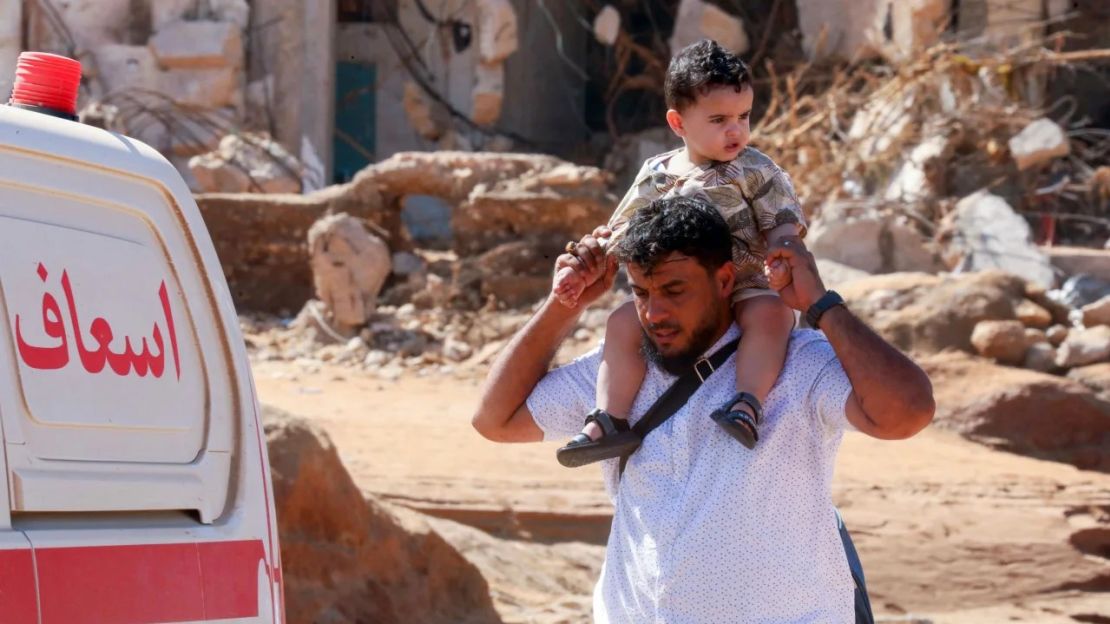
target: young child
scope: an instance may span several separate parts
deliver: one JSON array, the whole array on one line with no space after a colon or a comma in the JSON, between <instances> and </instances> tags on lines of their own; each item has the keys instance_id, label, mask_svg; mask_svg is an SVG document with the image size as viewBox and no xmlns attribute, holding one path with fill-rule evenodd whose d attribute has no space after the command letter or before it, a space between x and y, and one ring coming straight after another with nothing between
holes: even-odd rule
<instances>
[{"instance_id":1,"label":"young child","mask_svg":"<svg viewBox=\"0 0 1110 624\"><path fill-rule=\"evenodd\" d=\"M733 231L736 278L731 301L742 335L736 356L736 396L714 416L719 425L748 448L756 445L762 405L784 365L788 339L794 324L794 314L769 287L764 265L768 244L784 236L804 236L806 228L802 210L788 175L764 154L748 146L754 90L748 69L741 59L707 39L680 50L670 61L665 82L668 125L684 141L684 147L647 159L610 221L611 241L622 235L624 226L635 211L656 199L677 195L698 197L719 210ZM574 467L622 455L640 443L626 422L647 368L640 350L642 331L633 301L625 303L611 314L608 322L597 386L597 408L587 417L585 429L556 453L561 464ZM556 276L555 294L562 303L573 308L585 285L584 268L563 268Z\"/></svg>"}]
</instances>

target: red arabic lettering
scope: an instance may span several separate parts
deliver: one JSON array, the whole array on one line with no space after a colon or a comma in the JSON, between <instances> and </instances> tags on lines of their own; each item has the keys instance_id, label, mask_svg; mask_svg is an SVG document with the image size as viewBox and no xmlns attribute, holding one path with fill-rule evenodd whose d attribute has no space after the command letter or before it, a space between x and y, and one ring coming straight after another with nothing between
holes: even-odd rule
<instances>
[{"instance_id":1,"label":"red arabic lettering","mask_svg":"<svg viewBox=\"0 0 1110 624\"><path fill-rule=\"evenodd\" d=\"M95 374L102 372L107 364L110 370L120 376L128 376L133 370L139 378L149 374L160 379L165 369L165 348L162 332L157 322L153 323L152 338L156 353L151 350L146 337L140 339L140 349L136 352L130 337L124 337L124 347L122 352L117 353L109 349L115 334L109 322L102 317L95 318L89 326L89 343L83 335L76 302L67 271L62 271L61 283L81 365L88 373ZM44 334L62 341L58 346L36 346L28 344L23 338L19 313L15 318L17 342L20 355L26 365L36 369L57 369L65 367L70 358L64 320L57 300L48 292L43 294L42 313ZM159 289L159 297L169 337L177 380L181 377L180 361L175 328L166 286L163 279ZM45 282L48 273L40 262L38 270L39 277Z\"/></svg>"}]
</instances>

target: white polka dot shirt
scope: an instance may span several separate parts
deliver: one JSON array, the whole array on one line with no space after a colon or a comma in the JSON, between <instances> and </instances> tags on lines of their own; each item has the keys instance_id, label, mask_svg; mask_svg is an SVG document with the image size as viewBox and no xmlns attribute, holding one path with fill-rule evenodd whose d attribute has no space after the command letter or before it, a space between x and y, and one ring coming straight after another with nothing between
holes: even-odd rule
<instances>
[{"instance_id":1,"label":"white polka dot shirt","mask_svg":"<svg viewBox=\"0 0 1110 624\"><path fill-rule=\"evenodd\" d=\"M835 520L831 489L835 458L847 421L844 408L852 386L824 335L812 330L794 330L784 369L767 399L759 442L753 451L742 446L710 420L710 413L735 394L735 356L708 378L683 408L651 433L630 459L618 484L617 460L604 461L603 470L615 511L602 571L593 599L595 622L613 624L698 624L702 623L819 624L854 623L853 584ZM546 374L529 397L526 404L548 440L564 440L581 430L584 416L593 408L600 349ZM634 402L631 420L634 424L675 378L652 366ZM739 336L735 325L708 352Z\"/></svg>"}]
</instances>

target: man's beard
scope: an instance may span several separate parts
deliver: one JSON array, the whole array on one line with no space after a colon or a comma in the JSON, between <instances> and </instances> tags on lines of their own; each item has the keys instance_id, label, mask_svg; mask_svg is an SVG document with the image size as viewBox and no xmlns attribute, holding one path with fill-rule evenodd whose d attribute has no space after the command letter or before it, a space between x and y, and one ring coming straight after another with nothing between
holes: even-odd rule
<instances>
[{"instance_id":1,"label":"man's beard","mask_svg":"<svg viewBox=\"0 0 1110 624\"><path fill-rule=\"evenodd\" d=\"M658 347L651 339L647 329L642 327L641 352L648 363L657 365L665 371L673 375L680 375L690 370L698 360L713 343L720 328L720 318L713 318L708 314L694 330L688 346L680 352L672 355L665 355L659 351ZM717 309L715 304L712 309Z\"/></svg>"}]
</instances>

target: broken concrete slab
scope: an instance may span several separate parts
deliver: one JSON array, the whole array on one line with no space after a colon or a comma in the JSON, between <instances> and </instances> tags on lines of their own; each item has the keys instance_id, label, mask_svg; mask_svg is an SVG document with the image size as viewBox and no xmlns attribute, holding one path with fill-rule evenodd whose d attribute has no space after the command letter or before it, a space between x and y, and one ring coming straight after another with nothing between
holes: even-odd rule
<instances>
[{"instance_id":1,"label":"broken concrete slab","mask_svg":"<svg viewBox=\"0 0 1110 624\"><path fill-rule=\"evenodd\" d=\"M162 74L161 91L174 100L177 104L209 109L217 109L235 105L241 99L240 86L240 73L237 68L229 67L218 69L171 69Z\"/></svg>"},{"instance_id":2,"label":"broken concrete slab","mask_svg":"<svg viewBox=\"0 0 1110 624\"><path fill-rule=\"evenodd\" d=\"M155 56L148 46L138 46L118 44L108 44L96 48L94 52L96 76L110 93L128 90L145 90L160 91L162 87L162 75Z\"/></svg>"},{"instance_id":3,"label":"broken concrete slab","mask_svg":"<svg viewBox=\"0 0 1110 624\"><path fill-rule=\"evenodd\" d=\"M958 264L959 271L979 271L987 269L999 269L1017 275L1046 288L1051 288L1055 283L1055 273L1046 255L1032 242L1031 231L1025 219L1016 213L1003 198L984 190L961 199L947 219L952 235L949 251L953 258L951 264Z\"/></svg>"},{"instance_id":4,"label":"broken concrete slab","mask_svg":"<svg viewBox=\"0 0 1110 624\"><path fill-rule=\"evenodd\" d=\"M242 135L232 134L221 138L218 150L190 158L189 167L204 192L244 193L249 192L276 193L293 193L301 191L299 163L280 144L262 134L250 134Z\"/></svg>"},{"instance_id":5,"label":"broken concrete slab","mask_svg":"<svg viewBox=\"0 0 1110 624\"><path fill-rule=\"evenodd\" d=\"M308 231L307 238L316 297L324 304L326 318L340 334L348 336L367 323L376 308L378 296L385 281L393 270L389 247L378 237L368 232L361 221L345 213L321 217Z\"/></svg>"},{"instance_id":6,"label":"broken concrete slab","mask_svg":"<svg viewBox=\"0 0 1110 624\"><path fill-rule=\"evenodd\" d=\"M1059 347L1056 364L1061 368L1069 368L1102 362L1110 360L1110 326L1101 325L1091 328L1070 330L1068 336Z\"/></svg>"},{"instance_id":7,"label":"broken concrete slab","mask_svg":"<svg viewBox=\"0 0 1110 624\"><path fill-rule=\"evenodd\" d=\"M615 7L610 4L606 4L596 16L593 25L593 31L596 39L604 45L611 46L615 43L620 32L621 18L620 14Z\"/></svg>"},{"instance_id":8,"label":"broken concrete slab","mask_svg":"<svg viewBox=\"0 0 1110 624\"><path fill-rule=\"evenodd\" d=\"M178 21L166 25L153 36L148 43L160 66L169 69L205 69L236 68L243 65L243 47L239 26L230 22L198 21Z\"/></svg>"},{"instance_id":9,"label":"broken concrete slab","mask_svg":"<svg viewBox=\"0 0 1110 624\"><path fill-rule=\"evenodd\" d=\"M1025 170L1045 164L1070 153L1070 145L1069 140L1061 127L1053 121L1046 118L1041 118L1032 122L1011 138L1008 143L1010 152L1019 170Z\"/></svg>"},{"instance_id":10,"label":"broken concrete slab","mask_svg":"<svg viewBox=\"0 0 1110 624\"><path fill-rule=\"evenodd\" d=\"M842 205L827 206L822 217L811 224L807 237L807 246L816 256L835 261L871 274L898 272L915 272L936 273L946 269L936 246L916 230L898 222L892 217L876 213L854 214L850 207Z\"/></svg>"},{"instance_id":11,"label":"broken concrete slab","mask_svg":"<svg viewBox=\"0 0 1110 624\"><path fill-rule=\"evenodd\" d=\"M691 44L706 38L717 41L724 48L736 54L744 54L750 49L750 42L744 27L743 20L726 12L720 8L703 0L682 0L677 11L673 33L669 41L672 54Z\"/></svg>"}]
</instances>

